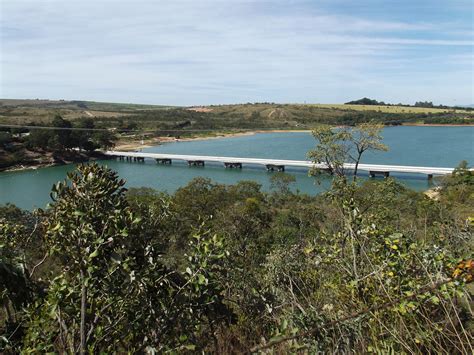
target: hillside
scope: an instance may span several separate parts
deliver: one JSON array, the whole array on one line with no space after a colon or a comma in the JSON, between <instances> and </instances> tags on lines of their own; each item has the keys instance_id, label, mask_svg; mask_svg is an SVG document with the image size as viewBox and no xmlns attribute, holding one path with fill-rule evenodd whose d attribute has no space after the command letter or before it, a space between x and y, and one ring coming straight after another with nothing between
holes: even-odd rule
<instances>
[{"instance_id":1,"label":"hillside","mask_svg":"<svg viewBox=\"0 0 474 355\"><path fill-rule=\"evenodd\" d=\"M470 109L429 108L408 106L341 104L293 104L253 103L229 105L215 105L199 107L186 107L109 103L86 101L22 100L0 99L0 124L8 124L25 125L30 123L47 125L57 113L64 118L73 121L80 118L93 118L97 126L111 128L181 131L192 130L244 130L267 129L310 129L319 124L350 125L373 120L387 125L402 124L474 124L474 111Z\"/></svg>"}]
</instances>

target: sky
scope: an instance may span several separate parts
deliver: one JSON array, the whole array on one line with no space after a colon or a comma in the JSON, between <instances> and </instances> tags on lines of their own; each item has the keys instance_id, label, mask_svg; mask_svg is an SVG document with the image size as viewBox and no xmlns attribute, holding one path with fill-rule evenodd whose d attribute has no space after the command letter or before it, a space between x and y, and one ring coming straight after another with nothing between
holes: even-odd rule
<instances>
[{"instance_id":1,"label":"sky","mask_svg":"<svg viewBox=\"0 0 474 355\"><path fill-rule=\"evenodd\" d=\"M174 105L198 105L257 102L302 103L341 103L365 96L390 103L424 101L450 105L474 104L474 53L473 2L469 0L276 0L270 1L248 0L33 0L0 0L0 98L30 98L86 100Z\"/></svg>"}]
</instances>

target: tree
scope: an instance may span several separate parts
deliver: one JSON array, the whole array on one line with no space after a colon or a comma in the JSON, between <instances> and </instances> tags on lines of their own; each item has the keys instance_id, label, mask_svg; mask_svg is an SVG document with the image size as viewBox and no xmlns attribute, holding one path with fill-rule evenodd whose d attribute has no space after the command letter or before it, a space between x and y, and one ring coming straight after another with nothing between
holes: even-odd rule
<instances>
[{"instance_id":1,"label":"tree","mask_svg":"<svg viewBox=\"0 0 474 355\"><path fill-rule=\"evenodd\" d=\"M91 139L94 127L95 127L93 118L87 117L89 118L82 118L75 124L75 128L79 128L79 130L72 131L71 136L71 145L80 149L85 149L83 150L91 151L95 149L95 145Z\"/></svg>"},{"instance_id":2,"label":"tree","mask_svg":"<svg viewBox=\"0 0 474 355\"><path fill-rule=\"evenodd\" d=\"M95 164L79 166L78 171L68 174L68 180L55 185L51 194L53 201L50 210L45 212L45 239L51 254L55 255L61 263L62 271L51 281L45 298L29 308L26 341L26 350L32 352L61 352L80 353L104 351L109 352L142 352L147 348L161 351L190 346L203 327L216 324L232 314L223 303L219 284L213 280L219 267L220 260L226 256L221 237L196 232L183 271L171 270L163 264L160 242L148 227L142 228L141 221L131 209L125 197L124 180L119 180L115 172Z\"/></svg>"},{"instance_id":3,"label":"tree","mask_svg":"<svg viewBox=\"0 0 474 355\"><path fill-rule=\"evenodd\" d=\"M56 343L56 350L83 353L95 347L91 344L107 344L110 340L109 336L121 336L119 322L126 312L126 293L133 289L133 272L129 268L125 239L138 223L127 206L123 193L124 181L117 179L116 174L111 171L96 165L82 165L77 173L69 173L70 186L67 182L54 184L52 193L53 203L51 211L45 220L46 238L51 254L55 254L62 261L63 271L52 281L45 303L41 304L33 311L28 340L29 345L37 351L51 351ZM53 312L51 323L44 313ZM111 335L103 331L112 326ZM109 311L113 303L114 311Z\"/></svg>"},{"instance_id":4,"label":"tree","mask_svg":"<svg viewBox=\"0 0 474 355\"><path fill-rule=\"evenodd\" d=\"M48 145L52 148L56 150L62 150L66 148L72 148L71 134L71 130L72 126L71 122L67 120L62 118L62 116L58 114L53 118L52 122L52 126L59 129L54 130L53 136L49 139Z\"/></svg>"},{"instance_id":5,"label":"tree","mask_svg":"<svg viewBox=\"0 0 474 355\"><path fill-rule=\"evenodd\" d=\"M334 129L328 126L320 126L313 131L313 136L318 142L316 148L308 153L308 157L316 164L323 164L322 169L340 177L345 177L346 173L348 169L346 163L350 163L354 164L350 168L353 172L353 179L356 179L358 168L364 153L368 151L385 151L389 149L381 142L382 138L380 134L383 126L375 123L364 123L352 128L338 128ZM320 171L321 167L317 166L315 171Z\"/></svg>"},{"instance_id":6,"label":"tree","mask_svg":"<svg viewBox=\"0 0 474 355\"><path fill-rule=\"evenodd\" d=\"M106 130L102 131L99 131L95 132L92 136L93 141L96 146L106 150L113 148L117 139L116 135L113 132Z\"/></svg>"},{"instance_id":7,"label":"tree","mask_svg":"<svg viewBox=\"0 0 474 355\"><path fill-rule=\"evenodd\" d=\"M296 179L294 175L288 174L283 172L279 172L274 174L270 177L271 187L273 189L277 192L282 195L287 195L291 192L290 185L295 183Z\"/></svg>"},{"instance_id":8,"label":"tree","mask_svg":"<svg viewBox=\"0 0 474 355\"><path fill-rule=\"evenodd\" d=\"M12 136L10 132L4 132L0 131L0 147L6 147L12 140Z\"/></svg>"}]
</instances>

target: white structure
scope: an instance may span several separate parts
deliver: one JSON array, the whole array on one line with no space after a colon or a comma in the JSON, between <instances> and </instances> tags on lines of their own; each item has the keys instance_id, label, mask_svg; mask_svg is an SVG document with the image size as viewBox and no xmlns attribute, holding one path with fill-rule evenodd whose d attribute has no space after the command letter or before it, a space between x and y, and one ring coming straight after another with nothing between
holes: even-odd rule
<instances>
[{"instance_id":1,"label":"white structure","mask_svg":"<svg viewBox=\"0 0 474 355\"><path fill-rule=\"evenodd\" d=\"M122 160L144 161L144 159L155 159L158 163L167 164L171 164L172 160L176 160L187 161L190 166L204 166L206 162L212 162L223 163L226 168L242 168L243 164L264 166L269 170L285 171L285 167L298 167L327 169L327 165L323 163L316 164L310 161L250 158L189 155L136 152L114 151L107 151L103 154L110 156L114 156ZM359 164L358 171L367 171L371 177L379 174L388 177L390 173L408 173L427 174L429 179L435 175L446 175L452 173L455 168L429 167L409 166L387 165L363 164ZM355 164L345 163L344 168L348 170L354 170Z\"/></svg>"}]
</instances>

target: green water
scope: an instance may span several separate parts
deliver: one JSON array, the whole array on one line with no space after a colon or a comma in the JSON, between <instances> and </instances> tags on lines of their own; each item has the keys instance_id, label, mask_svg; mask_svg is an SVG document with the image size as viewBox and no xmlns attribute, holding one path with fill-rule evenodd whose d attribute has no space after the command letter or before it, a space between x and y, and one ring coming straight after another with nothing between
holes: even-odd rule
<instances>
[{"instance_id":1,"label":"green water","mask_svg":"<svg viewBox=\"0 0 474 355\"><path fill-rule=\"evenodd\" d=\"M368 153L363 159L363 163L450 167L454 167L462 160L474 161L474 127L391 127L383 130L384 142L391 149L387 152ZM204 167L188 167L186 163L175 162L170 166L157 165L153 159L143 163L135 162L122 162L109 160L102 163L117 171L122 178L126 179L128 187L146 186L171 192L186 184L192 179L199 176L206 177L221 183L231 184L241 180L253 180L259 182L266 190L270 189L270 177L273 173L266 172L263 167L246 166L242 169L225 169L219 164L208 164ZM315 141L309 133L267 133L246 136L198 141L172 143L147 149L143 151L174 153L287 159L304 160L307 151L314 147ZM11 202L22 208L28 209L43 207L50 201L49 192L54 182L65 178L66 172L72 170L75 166L60 166L27 171L0 173L0 203ZM286 170L296 177L295 189L305 193L315 194L326 189L329 185L329 179L324 179L320 185L316 185L314 178L308 177L306 170L297 168ZM419 190L428 188L431 184L424 175L393 175L408 186Z\"/></svg>"}]
</instances>

